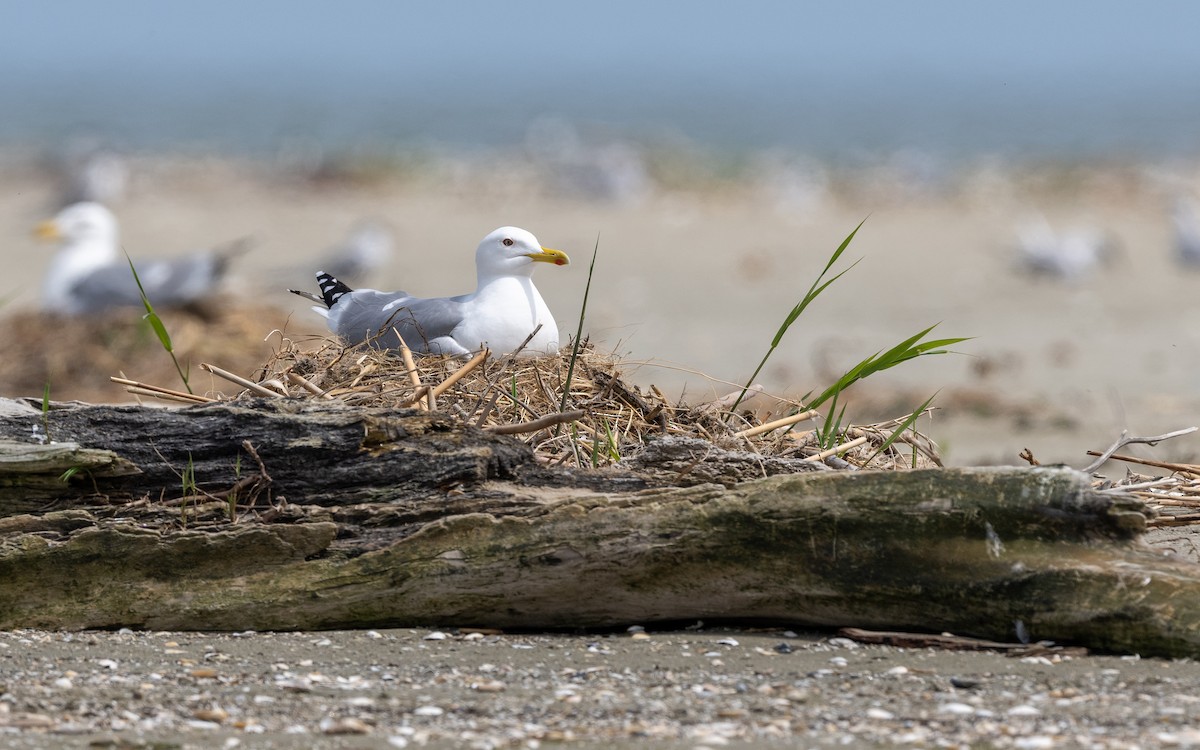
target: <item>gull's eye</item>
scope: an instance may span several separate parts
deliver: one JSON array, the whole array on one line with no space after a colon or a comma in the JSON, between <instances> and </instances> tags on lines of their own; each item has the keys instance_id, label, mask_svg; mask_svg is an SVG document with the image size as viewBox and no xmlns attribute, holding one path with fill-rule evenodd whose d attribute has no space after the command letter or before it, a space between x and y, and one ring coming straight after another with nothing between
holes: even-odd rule
<instances>
[{"instance_id":1,"label":"gull's eye","mask_svg":"<svg viewBox=\"0 0 1200 750\"><path fill-rule=\"evenodd\" d=\"M506 238L502 240L502 244L505 246L511 246L515 243L514 242L511 238Z\"/></svg>"}]
</instances>

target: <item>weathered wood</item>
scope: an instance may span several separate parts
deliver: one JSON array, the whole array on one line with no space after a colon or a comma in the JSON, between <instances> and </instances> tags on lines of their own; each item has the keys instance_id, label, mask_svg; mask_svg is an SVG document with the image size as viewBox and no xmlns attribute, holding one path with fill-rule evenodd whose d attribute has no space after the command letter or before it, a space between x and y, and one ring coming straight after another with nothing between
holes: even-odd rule
<instances>
[{"instance_id":1,"label":"weathered wood","mask_svg":"<svg viewBox=\"0 0 1200 750\"><path fill-rule=\"evenodd\" d=\"M1136 498L1094 492L1084 475L1062 468L796 474L686 487L661 486L663 475L552 471L538 466L519 442L455 426L435 414L354 410L327 404L280 402L164 409L70 406L43 414L0 404L0 435L16 441L29 434L28 419L46 420L51 436L115 453L142 473L46 485L0 486L0 627L274 629L417 625L570 628L703 620L775 621L807 626L943 631L1009 642L1019 621L1031 637L1148 654L1200 656L1200 567L1147 552L1137 541L1149 513ZM197 481L210 484L210 494L183 498L178 472L190 454ZM256 500L217 491L240 483ZM265 471L242 445L250 439Z\"/></svg>"}]
</instances>

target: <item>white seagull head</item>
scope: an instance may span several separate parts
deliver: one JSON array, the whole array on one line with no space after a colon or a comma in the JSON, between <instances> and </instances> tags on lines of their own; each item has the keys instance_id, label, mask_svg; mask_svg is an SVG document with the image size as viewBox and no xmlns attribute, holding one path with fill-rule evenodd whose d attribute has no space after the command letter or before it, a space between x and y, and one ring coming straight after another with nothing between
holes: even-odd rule
<instances>
[{"instance_id":1,"label":"white seagull head","mask_svg":"<svg viewBox=\"0 0 1200 750\"><path fill-rule=\"evenodd\" d=\"M531 276L536 262L546 262L561 266L569 264L569 258L563 251L542 247L534 235L526 230L510 226L500 228L492 232L481 241L476 252L476 263L478 276L481 283L485 280L507 276Z\"/></svg>"},{"instance_id":2,"label":"white seagull head","mask_svg":"<svg viewBox=\"0 0 1200 750\"><path fill-rule=\"evenodd\" d=\"M92 253L105 255L107 260L113 258L117 247L118 229L117 221L112 212L102 205L94 202L81 202L65 207L53 218L38 225L35 232L40 239L48 241L58 241L64 246L83 246L89 248Z\"/></svg>"}]
</instances>

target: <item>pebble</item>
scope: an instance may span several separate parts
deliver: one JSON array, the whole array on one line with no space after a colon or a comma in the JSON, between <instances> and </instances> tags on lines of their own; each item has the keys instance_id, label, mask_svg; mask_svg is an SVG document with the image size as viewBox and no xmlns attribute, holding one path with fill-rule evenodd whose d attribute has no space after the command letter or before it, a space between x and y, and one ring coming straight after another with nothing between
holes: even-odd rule
<instances>
[{"instance_id":1,"label":"pebble","mask_svg":"<svg viewBox=\"0 0 1200 750\"><path fill-rule=\"evenodd\" d=\"M433 705L421 705L413 710L413 714L417 716L423 716L427 717L440 716L446 712L441 707Z\"/></svg>"},{"instance_id":2,"label":"pebble","mask_svg":"<svg viewBox=\"0 0 1200 750\"><path fill-rule=\"evenodd\" d=\"M975 712L975 708L969 705L957 702L950 702L939 706L938 711L942 713L946 713L954 715L973 715Z\"/></svg>"},{"instance_id":3,"label":"pebble","mask_svg":"<svg viewBox=\"0 0 1200 750\"><path fill-rule=\"evenodd\" d=\"M881 708L875 707L867 708L866 715L869 719L885 721L894 719L895 715L891 712Z\"/></svg>"},{"instance_id":4,"label":"pebble","mask_svg":"<svg viewBox=\"0 0 1200 750\"><path fill-rule=\"evenodd\" d=\"M1022 717L1031 717L1040 716L1042 712L1038 709L1032 706L1025 704L1012 707L1006 711L1007 716Z\"/></svg>"},{"instance_id":5,"label":"pebble","mask_svg":"<svg viewBox=\"0 0 1200 750\"><path fill-rule=\"evenodd\" d=\"M447 639L448 637L446 633L439 631L434 631L427 634L423 637L423 640L430 641L439 641Z\"/></svg>"},{"instance_id":6,"label":"pebble","mask_svg":"<svg viewBox=\"0 0 1200 750\"><path fill-rule=\"evenodd\" d=\"M323 733L329 735L360 735L370 733L371 727L361 720L353 717L344 717L335 719L329 718L323 719L320 723L320 728Z\"/></svg>"},{"instance_id":7,"label":"pebble","mask_svg":"<svg viewBox=\"0 0 1200 750\"><path fill-rule=\"evenodd\" d=\"M1017 750L1049 750L1056 747L1057 743L1053 737L1040 735L1015 738L1013 745Z\"/></svg>"},{"instance_id":8,"label":"pebble","mask_svg":"<svg viewBox=\"0 0 1200 750\"><path fill-rule=\"evenodd\" d=\"M910 670L905 666L898 665L887 670L885 674L896 676L904 675L908 674Z\"/></svg>"},{"instance_id":9,"label":"pebble","mask_svg":"<svg viewBox=\"0 0 1200 750\"><path fill-rule=\"evenodd\" d=\"M736 639L732 638L723 638L715 642L718 644L726 646L735 647L740 645Z\"/></svg>"},{"instance_id":10,"label":"pebble","mask_svg":"<svg viewBox=\"0 0 1200 750\"><path fill-rule=\"evenodd\" d=\"M228 713L222 709L218 708L212 708L208 709L199 709L193 712L193 718L203 721L211 722L219 724L225 722L228 718Z\"/></svg>"}]
</instances>

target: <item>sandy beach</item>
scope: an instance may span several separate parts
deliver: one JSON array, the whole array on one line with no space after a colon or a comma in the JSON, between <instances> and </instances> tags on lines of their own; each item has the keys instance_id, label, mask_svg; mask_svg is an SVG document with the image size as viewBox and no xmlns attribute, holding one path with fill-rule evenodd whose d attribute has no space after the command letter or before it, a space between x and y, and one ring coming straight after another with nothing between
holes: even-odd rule
<instances>
[{"instance_id":1,"label":"sandy beach","mask_svg":"<svg viewBox=\"0 0 1200 750\"><path fill-rule=\"evenodd\" d=\"M867 219L839 268L862 260L818 300L788 333L758 379L773 394L794 398L822 388L856 362L936 323L935 336L973 336L949 355L927 358L875 376L851 390L847 417L858 424L903 415L936 392L938 411L920 427L939 441L948 464L1016 464L1024 447L1045 463L1085 464L1087 449L1102 449L1122 432L1156 434L1196 424L1200 395L1195 373L1200 370L1200 298L1192 290L1200 276L1175 264L1169 202L1200 184L1195 166L1049 165L1022 168L978 167L918 183L898 170L821 171L783 180L774 172L756 180L723 181L706 172L672 174L631 195L597 199L565 191L552 173L519 160L465 161L371 170L360 165L316 174L270 163L218 159L142 157L131 160L131 189L115 210L131 257L178 254L243 237L252 238L253 250L238 260L221 305L279 308L278 315L254 313L264 339L278 326L290 337L324 333L323 322L288 287L316 289L311 275L326 251L364 217L381 218L395 230L398 250L370 285L430 296L464 293L474 287L472 253L481 236L504 223L531 228L542 243L571 253L571 267L542 269L536 279L565 336L575 332L592 249L599 246L584 332L600 347L620 354L632 379L695 402L728 392L749 377L781 322L849 231ZM10 154L0 178L0 236L5 237L0 256L10 270L7 315L35 310L49 249L32 240L30 228L55 210L55 176L34 160ZM1040 213L1056 228L1089 227L1109 233L1118 249L1111 262L1076 283L1031 276L1017 267L1015 229ZM129 397L105 382L109 372L89 367L85 378L51 376L54 398L108 400ZM228 334L217 351L242 366L270 355L270 344L238 343ZM150 347L146 363L125 362L127 376L152 382L164 356ZM1153 455L1175 461L1195 458L1199 437L1160 446ZM16 385L0 376L4 395L42 396L40 385Z\"/></svg>"}]
</instances>

